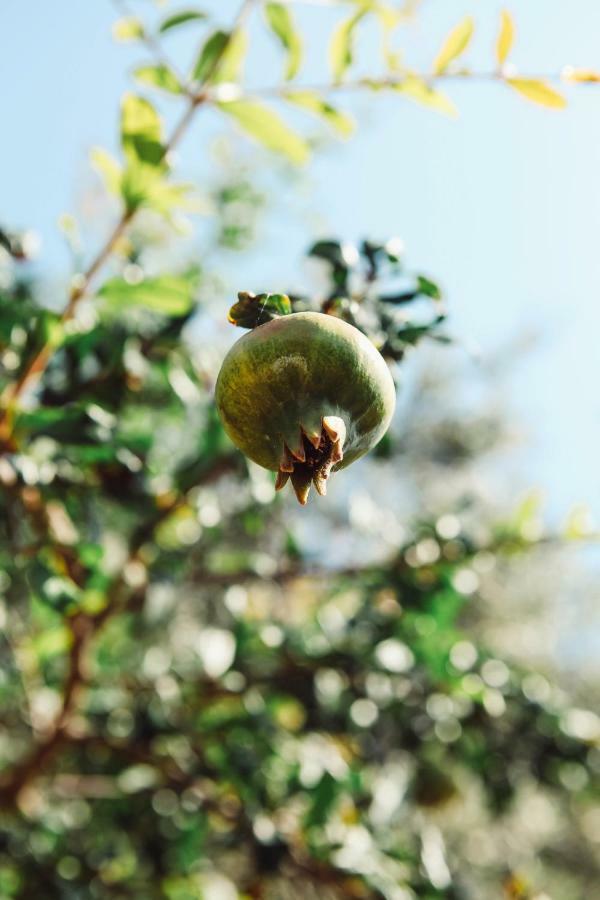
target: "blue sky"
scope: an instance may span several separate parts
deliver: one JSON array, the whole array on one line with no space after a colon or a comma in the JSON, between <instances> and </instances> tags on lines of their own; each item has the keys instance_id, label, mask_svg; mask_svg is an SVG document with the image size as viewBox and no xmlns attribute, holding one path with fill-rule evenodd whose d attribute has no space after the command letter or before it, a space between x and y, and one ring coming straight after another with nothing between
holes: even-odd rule
<instances>
[{"instance_id":1,"label":"blue sky","mask_svg":"<svg viewBox=\"0 0 600 900\"><path fill-rule=\"evenodd\" d=\"M545 488L552 514L561 517L574 503L588 503L600 521L600 485L597 475L600 411L598 388L600 305L600 86L569 89L569 107L563 113L536 108L498 85L467 83L449 89L462 114L453 121L395 98L347 99L362 123L356 137L318 157L305 175L302 205L292 204L293 223L271 230L266 239L261 269L276 281L294 269L314 227L350 239L400 234L406 242L411 263L430 272L445 285L452 314L452 330L489 354L507 345L518 332L539 333L538 350L518 361L505 389L507 400L526 427L527 443L518 457L521 481ZM41 263L58 277L67 272L68 259L55 226L60 213L74 209L84 188L92 182L86 154L93 145L115 147L117 106L132 64L146 58L138 48L114 44L110 34L115 9L109 0L2 1L0 12L0 120L1 128L0 213L3 224L35 228L43 238ZM600 67L600 4L591 0L506 0L519 27L514 62L525 72L556 72L565 64ZM418 25L405 32L406 55L416 68L429 64L444 34L466 11L475 14L478 31L470 61L483 68L490 64L500 5L490 1L425 0ZM206 178L211 169L205 157L206 136L218 127L210 112L198 121L181 151L181 165L188 176ZM306 30L310 59L316 66L323 52L323 37L336 13L304 6L299 15ZM262 84L278 70L276 49L263 45L251 73ZM200 5L218 11L225 23L238 2L211 0ZM171 51L182 62L191 53L190 38L172 39ZM147 0L131 5L151 13L154 6ZM366 34L367 55L375 38Z\"/></svg>"}]
</instances>

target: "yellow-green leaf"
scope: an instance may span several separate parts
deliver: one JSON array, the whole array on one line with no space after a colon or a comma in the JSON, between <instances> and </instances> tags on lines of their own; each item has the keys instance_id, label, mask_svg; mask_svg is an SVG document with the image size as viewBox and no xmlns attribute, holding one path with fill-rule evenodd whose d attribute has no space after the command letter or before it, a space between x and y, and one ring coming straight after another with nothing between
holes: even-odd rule
<instances>
[{"instance_id":1,"label":"yellow-green leaf","mask_svg":"<svg viewBox=\"0 0 600 900\"><path fill-rule=\"evenodd\" d=\"M504 9L501 13L501 20L500 29L496 46L496 56L498 64L502 66L505 62L513 46L515 35L515 29L513 20L511 14Z\"/></svg>"},{"instance_id":2,"label":"yellow-green leaf","mask_svg":"<svg viewBox=\"0 0 600 900\"><path fill-rule=\"evenodd\" d=\"M403 81L399 82L393 86L395 90L417 103L454 118L458 117L458 111L455 105L449 97L437 89L428 84L425 80L414 75L409 75Z\"/></svg>"},{"instance_id":3,"label":"yellow-green leaf","mask_svg":"<svg viewBox=\"0 0 600 900\"><path fill-rule=\"evenodd\" d=\"M522 78L510 78L505 81L515 90L527 99L539 105L552 108L564 108L566 105L566 99L552 87L545 82L541 80Z\"/></svg>"},{"instance_id":4,"label":"yellow-green leaf","mask_svg":"<svg viewBox=\"0 0 600 900\"><path fill-rule=\"evenodd\" d=\"M334 79L339 82L354 60L354 34L356 26L369 10L364 6L348 19L340 23L334 32L329 47L329 57L330 65Z\"/></svg>"},{"instance_id":5,"label":"yellow-green leaf","mask_svg":"<svg viewBox=\"0 0 600 900\"><path fill-rule=\"evenodd\" d=\"M283 4L276 2L268 2L265 7L265 15L270 29L280 42L287 54L287 65L285 75L286 81L294 78L300 67L302 59L302 41L290 12Z\"/></svg>"},{"instance_id":6,"label":"yellow-green leaf","mask_svg":"<svg viewBox=\"0 0 600 900\"><path fill-rule=\"evenodd\" d=\"M564 68L561 74L562 80L568 83L600 83L600 72L591 69L581 68L574 68L569 66Z\"/></svg>"},{"instance_id":7,"label":"yellow-green leaf","mask_svg":"<svg viewBox=\"0 0 600 900\"><path fill-rule=\"evenodd\" d=\"M341 112L335 108L318 94L307 90L301 91L290 91L285 94L287 100L292 103L320 117L329 125L340 134L344 136L350 136L354 130L355 126L354 121L347 115Z\"/></svg>"},{"instance_id":8,"label":"yellow-green leaf","mask_svg":"<svg viewBox=\"0 0 600 900\"><path fill-rule=\"evenodd\" d=\"M271 109L255 101L237 101L222 102L217 105L223 112L232 117L244 132L258 141L269 150L283 155L296 164L301 164L307 161L309 154L308 144L298 135Z\"/></svg>"},{"instance_id":9,"label":"yellow-green leaf","mask_svg":"<svg viewBox=\"0 0 600 900\"><path fill-rule=\"evenodd\" d=\"M135 69L134 76L137 81L160 89L173 94L180 94L182 91L182 87L177 77L172 70L165 65L161 64L156 65L142 66Z\"/></svg>"},{"instance_id":10,"label":"yellow-green leaf","mask_svg":"<svg viewBox=\"0 0 600 900\"><path fill-rule=\"evenodd\" d=\"M179 316L187 314L193 306L195 285L190 279L180 276L163 275L153 278L148 278L138 283L130 283L119 277L114 278L105 283L98 293L109 305L119 308L129 306L142 306L162 314L172 316Z\"/></svg>"},{"instance_id":11,"label":"yellow-green leaf","mask_svg":"<svg viewBox=\"0 0 600 900\"><path fill-rule=\"evenodd\" d=\"M122 171L121 167L118 163L107 151L99 147L91 149L90 157L92 165L102 177L106 186L110 192L116 195L120 194L121 189Z\"/></svg>"},{"instance_id":12,"label":"yellow-green leaf","mask_svg":"<svg viewBox=\"0 0 600 900\"><path fill-rule=\"evenodd\" d=\"M196 81L202 84L207 82L212 77L225 50L229 42L230 38L229 33L218 30L212 33L203 44L196 62L192 70L192 80Z\"/></svg>"},{"instance_id":13,"label":"yellow-green leaf","mask_svg":"<svg viewBox=\"0 0 600 900\"><path fill-rule=\"evenodd\" d=\"M578 505L572 509L567 518L564 528L564 536L568 539L575 540L588 537L594 533L595 527L594 521L590 510L586 506Z\"/></svg>"},{"instance_id":14,"label":"yellow-green leaf","mask_svg":"<svg viewBox=\"0 0 600 900\"><path fill-rule=\"evenodd\" d=\"M138 96L129 93L124 96L122 103L121 130L121 138L124 152L130 163L140 162L150 165L157 166L163 161L164 149L162 145L162 131L160 119L156 111L150 102Z\"/></svg>"},{"instance_id":15,"label":"yellow-green leaf","mask_svg":"<svg viewBox=\"0 0 600 900\"><path fill-rule=\"evenodd\" d=\"M471 16L467 16L450 32L440 50L434 62L433 69L435 74L439 75L443 73L448 69L449 65L462 55L467 48L473 35L474 29L474 21Z\"/></svg>"},{"instance_id":16,"label":"yellow-green leaf","mask_svg":"<svg viewBox=\"0 0 600 900\"><path fill-rule=\"evenodd\" d=\"M127 42L141 39L144 35L144 30L142 22L136 17L128 16L118 20L113 24L112 33L114 40L121 42Z\"/></svg>"},{"instance_id":17,"label":"yellow-green leaf","mask_svg":"<svg viewBox=\"0 0 600 900\"><path fill-rule=\"evenodd\" d=\"M248 36L246 31L238 29L228 41L221 54L214 71L209 81L217 83L230 82L236 82L241 80L243 67L248 49Z\"/></svg>"}]
</instances>

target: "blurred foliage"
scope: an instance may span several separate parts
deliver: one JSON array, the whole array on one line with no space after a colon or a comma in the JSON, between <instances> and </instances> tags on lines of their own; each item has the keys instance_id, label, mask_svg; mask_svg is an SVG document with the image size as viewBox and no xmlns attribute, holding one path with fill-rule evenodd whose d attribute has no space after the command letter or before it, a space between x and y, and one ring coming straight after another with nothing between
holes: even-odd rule
<instances>
[{"instance_id":1,"label":"blurred foliage","mask_svg":"<svg viewBox=\"0 0 600 900\"><path fill-rule=\"evenodd\" d=\"M600 766L600 720L544 675L498 656L470 629L470 610L486 606L492 571L504 572L545 539L530 501L509 521L492 526L459 509L441 509L410 524L393 490L402 470L440 478L495 443L496 422L454 420L447 410L402 438L392 432L358 472L380 471L390 500L380 507L353 487L348 503L355 540L352 564L337 564L334 549L349 533L334 504L301 525L274 490L273 477L244 460L227 441L215 412L212 393L221 347L203 300L215 284L209 261L161 265L162 227L180 233L199 202L192 185L173 180L174 149L199 106L209 105L251 138L295 164L305 162L312 148L293 116L305 111L344 137L353 129L352 119L324 96L340 86L398 95L449 114L455 107L437 85L443 79L491 77L538 104L561 107L564 97L548 84L504 69L516 36L511 15L502 13L493 72L472 73L463 60L475 36L474 21L465 18L441 43L430 73L418 73L405 63L394 41L419 3L343 2L329 42L330 82L319 89L302 83L305 44L292 3L261 3L262 25L283 56L283 83L257 91L246 88L247 19L259 4L244 3L234 26L225 26L209 8L158 8L151 24L128 11L114 26L114 39L138 44L144 55L132 76L145 94L127 93L121 107L121 159L96 147L91 159L121 211L116 226L84 270L78 227L72 216L61 221L76 267L64 311L47 300L49 289L29 262L36 249L33 235L1 228L0 239L0 898L165 898L169 900L318 897L323 898L577 900L591 897L599 880L594 857L600 826L593 800ZM445 305L435 280L407 268L400 240L352 246L332 239L315 242L308 254L327 282L322 292L241 294L229 317L246 328L293 309L313 308L346 319L370 337L398 374L407 354L423 337L444 343ZM248 248L263 201L252 177L245 175L210 190L216 250ZM383 35L380 71L350 79L361 55L361 29L370 22ZM186 73L172 63L161 42L185 30L201 38ZM183 115L169 136L158 107L163 101L184 104ZM595 71L569 68L560 80L595 83ZM111 274L95 287L99 274L110 262ZM581 536L581 515L571 527Z\"/></svg>"},{"instance_id":2,"label":"blurred foliage","mask_svg":"<svg viewBox=\"0 0 600 900\"><path fill-rule=\"evenodd\" d=\"M96 312L64 328L33 405L19 412L1 467L2 694L0 892L2 897L305 897L465 898L495 896L572 898L590 896L595 875L590 830L593 785L598 772L598 717L573 705L543 677L500 660L464 630L464 610L482 593L492 564L530 551L527 523L536 510L526 506L513 521L484 532L452 513L418 522L387 560L333 569L311 557L287 521L286 504L275 498L271 474L250 466L228 444L212 406L212 371L201 364L204 349L184 337L203 275L196 270L144 280L144 256L131 247L132 256L98 294ZM322 262L330 285L321 297L292 296L297 309L309 304L342 315L376 338L392 360L399 360L418 335L439 336L441 290L428 277L405 273L401 242L353 247L329 239L311 246L309 256ZM16 378L49 320L27 266L4 255L0 355L4 381ZM400 464L403 449L393 438L383 458L387 466ZM409 311L422 318L424 299L430 324L411 322ZM144 284L154 300L139 306ZM526 872L509 872L514 858Z\"/></svg>"}]
</instances>

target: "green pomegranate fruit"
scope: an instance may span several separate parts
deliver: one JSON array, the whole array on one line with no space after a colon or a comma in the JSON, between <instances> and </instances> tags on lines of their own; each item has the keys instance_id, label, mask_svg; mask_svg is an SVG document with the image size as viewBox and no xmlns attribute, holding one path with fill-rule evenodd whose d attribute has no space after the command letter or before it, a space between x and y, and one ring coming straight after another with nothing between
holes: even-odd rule
<instances>
[{"instance_id":1,"label":"green pomegranate fruit","mask_svg":"<svg viewBox=\"0 0 600 900\"><path fill-rule=\"evenodd\" d=\"M395 387L385 361L369 340L359 330L338 318L322 313L302 312L279 317L250 331L234 344L224 360L216 385L216 402L225 430L231 439L252 461L278 473L275 489L280 490L290 478L299 503L306 504L311 483L324 496L329 473L345 467L366 453L381 439L388 427L395 406Z\"/></svg>"}]
</instances>

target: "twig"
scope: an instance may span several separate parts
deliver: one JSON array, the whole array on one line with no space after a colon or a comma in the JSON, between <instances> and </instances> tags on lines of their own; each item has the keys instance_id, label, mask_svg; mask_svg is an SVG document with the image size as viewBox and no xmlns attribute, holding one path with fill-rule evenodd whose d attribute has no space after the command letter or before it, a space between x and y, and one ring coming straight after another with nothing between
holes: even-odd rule
<instances>
[{"instance_id":1,"label":"twig","mask_svg":"<svg viewBox=\"0 0 600 900\"><path fill-rule=\"evenodd\" d=\"M12 433L12 412L14 405L21 395L36 382L46 369L54 351L52 341L48 340L26 366L18 379L6 388L0 400L0 443L6 446ZM78 277L71 290L68 301L61 318L63 323L72 319L81 299L86 296L93 283L96 276L109 260L115 247L136 215L137 209L124 211L104 244L86 271ZM163 148L161 158L165 159L178 144L185 133L198 108L207 102L207 93L203 89L188 98L188 105ZM219 56L206 76L205 81L209 81L235 36L246 20L256 0L244 0Z\"/></svg>"},{"instance_id":2,"label":"twig","mask_svg":"<svg viewBox=\"0 0 600 900\"><path fill-rule=\"evenodd\" d=\"M71 642L67 675L64 684L61 708L49 732L43 741L37 744L26 758L0 781L0 807L14 804L22 790L35 778L41 769L53 756L68 735L69 721L87 681L86 658L91 642L99 633L107 621L120 611L128 608L136 594L135 589L131 591L127 581L127 572L132 563L140 562L140 553L144 544L164 521L179 508L185 497L176 497L168 506L159 510L153 519L136 530L131 538L128 558L121 573L115 578L106 593L105 605L101 611L94 615L78 613L70 619ZM238 463L234 456L220 459L197 480L196 486L214 481L233 468Z\"/></svg>"},{"instance_id":3,"label":"twig","mask_svg":"<svg viewBox=\"0 0 600 900\"><path fill-rule=\"evenodd\" d=\"M164 51L160 42L151 34L144 29L140 37L141 41L153 55L156 61L172 71L177 78L184 94L190 99L193 99L193 92L187 78L180 73L177 67L171 60ZM112 0L113 4L119 12L127 16L133 16L126 0Z\"/></svg>"},{"instance_id":4,"label":"twig","mask_svg":"<svg viewBox=\"0 0 600 900\"><path fill-rule=\"evenodd\" d=\"M416 78L427 85L432 86L438 83L457 81L468 82L496 82L510 85L511 78L535 81L561 82L567 86L574 84L563 72L531 73L512 73L496 70L474 72L465 70L436 73L427 72L414 72L382 77L350 79L343 81L322 82L314 84L292 84L259 86L236 94L236 100L248 97L267 97L283 99L305 91L321 94L351 92L359 90L390 89L398 89ZM208 90L207 102L219 101L219 86ZM600 86L600 81L581 82Z\"/></svg>"}]
</instances>

